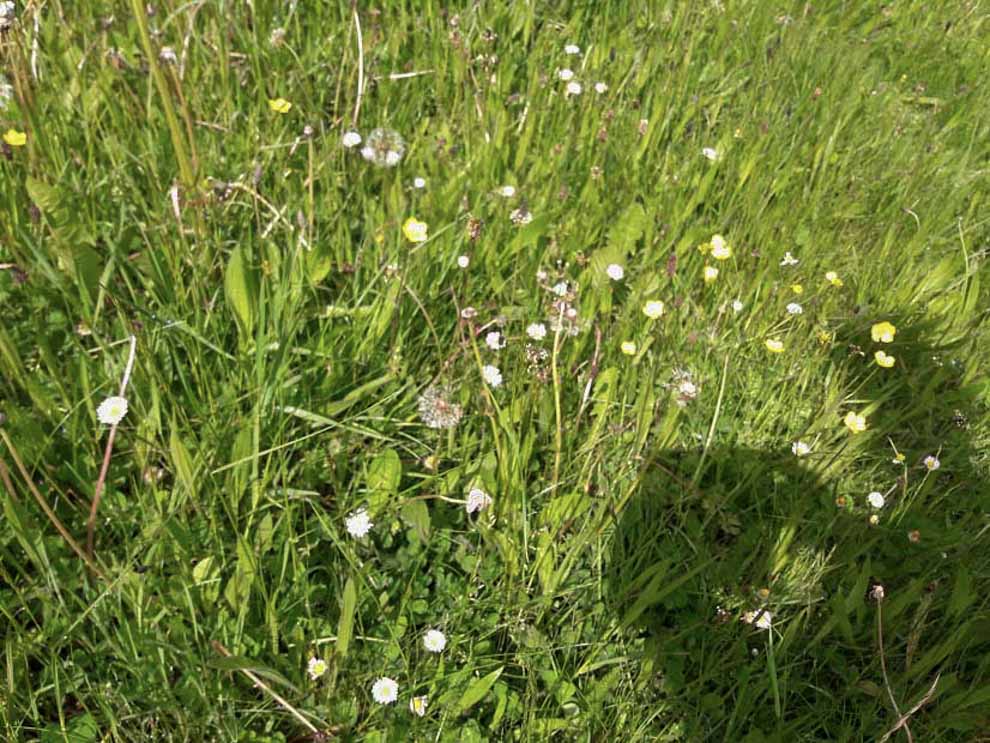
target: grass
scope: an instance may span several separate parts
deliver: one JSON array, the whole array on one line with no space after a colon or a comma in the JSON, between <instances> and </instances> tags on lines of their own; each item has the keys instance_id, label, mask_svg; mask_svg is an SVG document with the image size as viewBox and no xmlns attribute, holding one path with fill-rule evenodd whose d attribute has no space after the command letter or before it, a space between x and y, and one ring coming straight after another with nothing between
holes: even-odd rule
<instances>
[{"instance_id":1,"label":"grass","mask_svg":"<svg viewBox=\"0 0 990 743\"><path fill-rule=\"evenodd\" d=\"M22 5L2 38L2 73L13 88L0 127L15 132L0 155L0 410L2 414L2 736L10 741L593 740L669 741L982 740L990 733L990 580L987 332L990 183L990 15L985 3L597 2L435 4L389 0L353 13L347 3L209 2L62 2ZM94 525L92 558L84 536L111 430L96 415L102 399L119 393L132 335L137 351ZM366 138L376 126L398 130L408 145L397 168L376 167L340 141L352 127ZM446 431L424 426L417 401L430 384L446 387L464 417ZM375 704L370 688L383 675L399 682L395 705ZM365 507L374 525L362 539L348 535L344 520ZM410 244L400 228L411 215L429 224L429 240ZM493 498L490 507L469 515L461 503L474 487ZM448 637L442 654L427 653L421 636L436 627ZM702 253L716 233L733 247L728 261ZM873 341L870 328L883 320L897 326L892 344ZM584 89L569 96L556 71L567 66ZM849 412L865 415L867 430L852 434L842 422ZM412 696L429 697L425 717L408 711ZM483 366L497 365L503 384L485 384ZM651 298L665 303L659 320L641 311ZM317 680L306 675L312 657L329 666ZM878 349L896 357L892 369L873 362ZM485 334L498 330L506 347L492 351ZM534 322L549 328L542 341L526 338Z\"/></svg>"}]
</instances>

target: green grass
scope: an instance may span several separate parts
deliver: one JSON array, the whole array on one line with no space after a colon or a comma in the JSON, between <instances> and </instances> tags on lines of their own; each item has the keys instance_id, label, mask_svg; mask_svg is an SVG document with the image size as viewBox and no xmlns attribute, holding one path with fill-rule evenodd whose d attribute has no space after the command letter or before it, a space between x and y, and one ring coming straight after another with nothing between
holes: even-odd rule
<instances>
[{"instance_id":1,"label":"green grass","mask_svg":"<svg viewBox=\"0 0 990 743\"><path fill-rule=\"evenodd\" d=\"M990 450L987 258L990 251L990 10L985 3L693 2L420 3L386 0L359 12L363 60L349 4L162 0L138 23L142 2L48 0L25 10L2 38L2 72L15 92L0 114L0 128L28 134L0 154L0 327L2 738L13 741L265 741L342 740L878 741L927 694L908 722L915 741L973 741L990 734ZM92 568L81 557L109 430L96 419L99 402L118 393L133 333L137 355L98 513ZM377 126L400 131L408 146L397 168L378 168L340 143L352 125L365 137ZM447 385L464 418L450 431L424 426L417 399L430 384ZM560 316L552 286L567 280L576 327L530 342L526 326ZM382 675L400 684L395 706L375 704L370 687ZM363 540L349 536L344 519L364 506L375 525ZM400 229L410 215L429 223L429 241L412 245ZM718 232L734 249L721 263L697 249ZM492 496L491 508L470 516L460 503L474 487ZM435 627L448 636L443 653L426 653L421 635ZM874 343L870 326L886 320L898 328L893 344ZM571 67L584 92L568 98L555 71ZM483 364L497 364L505 383L492 389L481 380ZM849 411L866 415L868 430L853 435L842 422ZM660 320L641 312L648 298L666 303ZM409 713L411 697L429 696L425 718ZM306 675L311 656L329 663L321 679ZM508 343L496 353L484 340L496 328ZM889 370L873 363L879 348L897 358ZM294 104L284 115L268 107L279 96ZM871 490L887 495L879 511L866 502ZM513 209L529 209L530 224L513 224ZM177 66L158 59L162 46L175 49ZM797 439L812 445L806 458L790 453ZM942 467L928 473L922 459L937 453ZM772 616L769 631L740 619ZM625 266L621 282L605 275L611 263ZM705 284L706 260L721 273Z\"/></svg>"}]
</instances>

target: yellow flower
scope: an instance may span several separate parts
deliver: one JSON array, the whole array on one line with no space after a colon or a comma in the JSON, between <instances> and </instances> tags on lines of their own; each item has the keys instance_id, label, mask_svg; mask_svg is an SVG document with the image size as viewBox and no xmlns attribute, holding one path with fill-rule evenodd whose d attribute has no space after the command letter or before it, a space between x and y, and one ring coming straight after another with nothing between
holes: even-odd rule
<instances>
[{"instance_id":1,"label":"yellow flower","mask_svg":"<svg viewBox=\"0 0 990 743\"><path fill-rule=\"evenodd\" d=\"M825 279L831 284L836 287L843 287L843 282L835 271L828 271L825 275Z\"/></svg>"},{"instance_id":2,"label":"yellow flower","mask_svg":"<svg viewBox=\"0 0 990 743\"><path fill-rule=\"evenodd\" d=\"M878 323L874 324L871 328L871 337L874 342L878 342L889 343L893 342L897 327L886 321Z\"/></svg>"},{"instance_id":3,"label":"yellow flower","mask_svg":"<svg viewBox=\"0 0 990 743\"><path fill-rule=\"evenodd\" d=\"M710 245L710 252L713 258L720 260L726 260L732 256L732 248L721 235L716 234L711 238Z\"/></svg>"},{"instance_id":4,"label":"yellow flower","mask_svg":"<svg viewBox=\"0 0 990 743\"><path fill-rule=\"evenodd\" d=\"M291 108L293 104L283 98L276 99L269 99L268 102L269 108L273 111L280 114L287 114Z\"/></svg>"},{"instance_id":5,"label":"yellow flower","mask_svg":"<svg viewBox=\"0 0 990 743\"><path fill-rule=\"evenodd\" d=\"M12 129L8 129L6 133L3 134L3 141L10 146L15 147L25 146L27 138L26 133Z\"/></svg>"},{"instance_id":6,"label":"yellow flower","mask_svg":"<svg viewBox=\"0 0 990 743\"><path fill-rule=\"evenodd\" d=\"M417 243L425 242L428 238L428 227L427 223L419 221L414 217L409 217L404 223L402 227L403 234L410 242Z\"/></svg>"},{"instance_id":7,"label":"yellow flower","mask_svg":"<svg viewBox=\"0 0 990 743\"><path fill-rule=\"evenodd\" d=\"M663 302L659 300L648 300L644 305L642 309L643 313L650 319L657 319L661 317L664 311L665 307Z\"/></svg>"},{"instance_id":8,"label":"yellow flower","mask_svg":"<svg viewBox=\"0 0 990 743\"><path fill-rule=\"evenodd\" d=\"M864 432L867 428L866 417L849 410L844 419L844 423L849 430L854 434Z\"/></svg>"},{"instance_id":9,"label":"yellow flower","mask_svg":"<svg viewBox=\"0 0 990 743\"><path fill-rule=\"evenodd\" d=\"M874 353L875 360L878 365L884 368L890 368L894 366L895 362L895 357L891 356L881 350Z\"/></svg>"},{"instance_id":10,"label":"yellow flower","mask_svg":"<svg viewBox=\"0 0 990 743\"><path fill-rule=\"evenodd\" d=\"M817 333L817 339L821 345L825 345L829 344L832 340L832 335L829 331L825 330L819 330Z\"/></svg>"},{"instance_id":11,"label":"yellow flower","mask_svg":"<svg viewBox=\"0 0 990 743\"><path fill-rule=\"evenodd\" d=\"M719 269L713 266L705 265L703 274L705 283L709 284L714 282L717 278L719 274Z\"/></svg>"},{"instance_id":12,"label":"yellow flower","mask_svg":"<svg viewBox=\"0 0 990 743\"><path fill-rule=\"evenodd\" d=\"M764 344L767 350L773 353L782 353L784 350L784 346L783 342L777 339L767 339Z\"/></svg>"},{"instance_id":13,"label":"yellow flower","mask_svg":"<svg viewBox=\"0 0 990 743\"><path fill-rule=\"evenodd\" d=\"M793 293L799 295L803 293L803 287L800 283L796 283L791 285L791 289Z\"/></svg>"},{"instance_id":14,"label":"yellow flower","mask_svg":"<svg viewBox=\"0 0 990 743\"><path fill-rule=\"evenodd\" d=\"M631 341L623 341L620 347L623 354L627 355L632 356L636 354L637 348L635 343Z\"/></svg>"}]
</instances>

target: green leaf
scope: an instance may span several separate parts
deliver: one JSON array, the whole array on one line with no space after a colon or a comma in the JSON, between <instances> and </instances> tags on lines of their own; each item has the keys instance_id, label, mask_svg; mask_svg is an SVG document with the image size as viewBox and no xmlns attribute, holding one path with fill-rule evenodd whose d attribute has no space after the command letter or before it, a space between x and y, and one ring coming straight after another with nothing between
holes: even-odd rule
<instances>
[{"instance_id":1,"label":"green leaf","mask_svg":"<svg viewBox=\"0 0 990 743\"><path fill-rule=\"evenodd\" d=\"M175 420L172 421L169 445L172 462L177 482L191 495L196 492L196 473L194 463L189 451L177 433L179 427Z\"/></svg>"},{"instance_id":2,"label":"green leaf","mask_svg":"<svg viewBox=\"0 0 990 743\"><path fill-rule=\"evenodd\" d=\"M227 301L233 312L243 338L247 339L252 337L258 291L254 275L247 265L241 248L237 247L232 252L224 274L224 284Z\"/></svg>"},{"instance_id":3,"label":"green leaf","mask_svg":"<svg viewBox=\"0 0 990 743\"><path fill-rule=\"evenodd\" d=\"M52 216L63 206L61 198L55 188L32 177L27 177L25 184L28 195L31 200L41 211L47 215Z\"/></svg>"},{"instance_id":4,"label":"green leaf","mask_svg":"<svg viewBox=\"0 0 990 743\"><path fill-rule=\"evenodd\" d=\"M458 703L458 713L463 714L472 707L484 698L500 676L504 669L503 666L483 677L473 680L464 693Z\"/></svg>"},{"instance_id":5,"label":"green leaf","mask_svg":"<svg viewBox=\"0 0 990 743\"><path fill-rule=\"evenodd\" d=\"M393 448L387 448L374 457L368 468L366 483L370 490L391 495L396 493L401 480L402 466L398 453Z\"/></svg>"},{"instance_id":6,"label":"green leaf","mask_svg":"<svg viewBox=\"0 0 990 743\"><path fill-rule=\"evenodd\" d=\"M357 605L357 589L353 577L349 577L345 585L343 593L343 605L338 624L336 651L342 658L346 657L353 632L354 617Z\"/></svg>"},{"instance_id":7,"label":"green leaf","mask_svg":"<svg viewBox=\"0 0 990 743\"><path fill-rule=\"evenodd\" d=\"M424 544L428 543L430 535L431 525L431 520L428 506L423 500L413 500L403 505L401 512L401 516L408 526L412 528L418 540Z\"/></svg>"}]
</instances>

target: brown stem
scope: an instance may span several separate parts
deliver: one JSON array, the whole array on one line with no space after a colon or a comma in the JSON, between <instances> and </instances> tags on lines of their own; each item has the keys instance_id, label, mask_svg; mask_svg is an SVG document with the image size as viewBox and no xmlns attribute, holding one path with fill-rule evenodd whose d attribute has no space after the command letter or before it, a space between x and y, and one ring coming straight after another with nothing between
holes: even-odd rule
<instances>
[{"instance_id":1,"label":"brown stem","mask_svg":"<svg viewBox=\"0 0 990 743\"><path fill-rule=\"evenodd\" d=\"M94 535L97 513L105 485L117 428L117 424L113 424L110 431L101 468L95 488L87 525L87 554L92 558L94 546Z\"/></svg>"}]
</instances>

